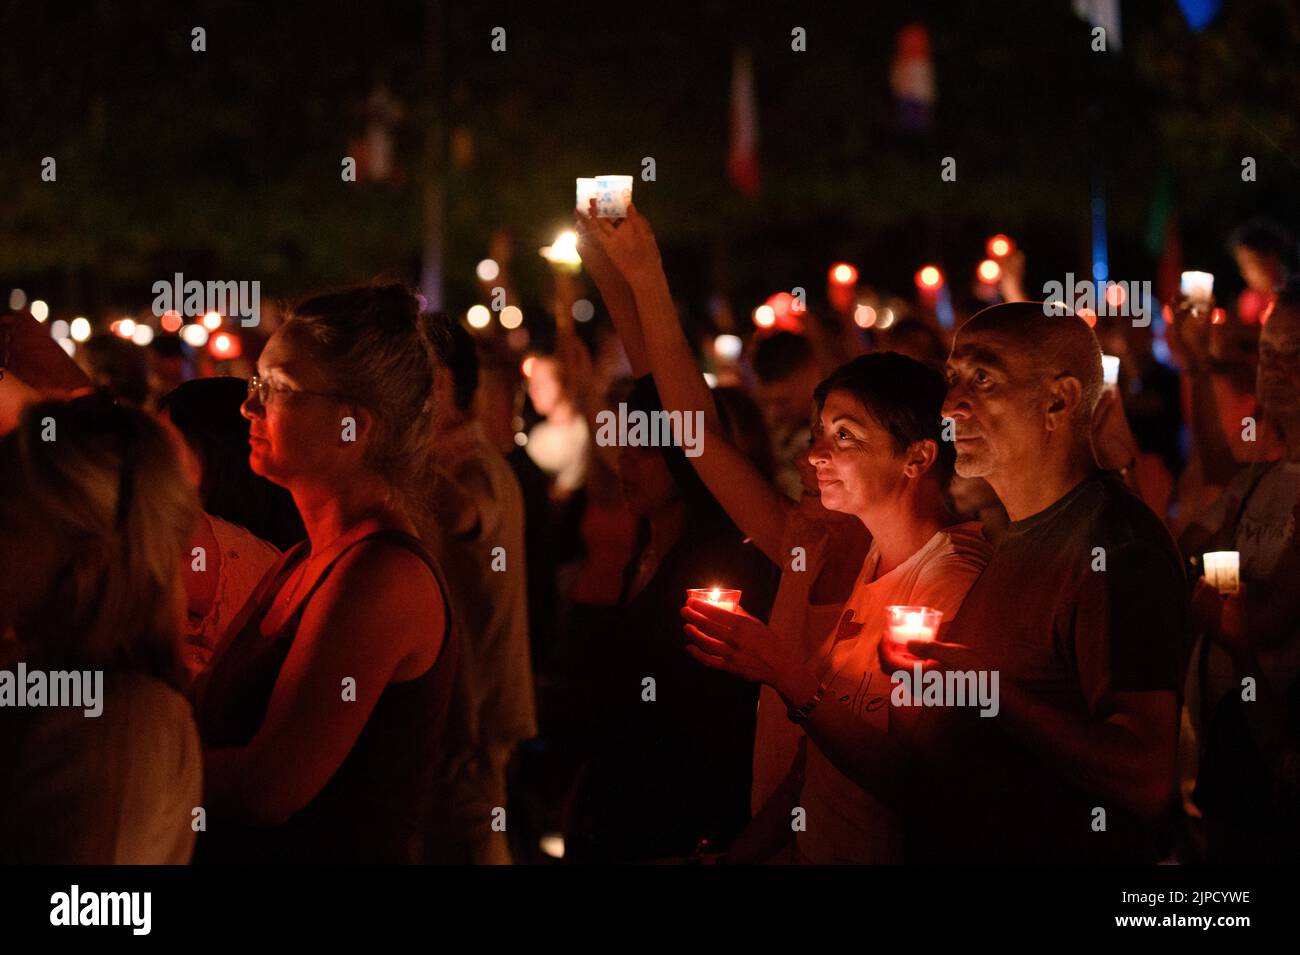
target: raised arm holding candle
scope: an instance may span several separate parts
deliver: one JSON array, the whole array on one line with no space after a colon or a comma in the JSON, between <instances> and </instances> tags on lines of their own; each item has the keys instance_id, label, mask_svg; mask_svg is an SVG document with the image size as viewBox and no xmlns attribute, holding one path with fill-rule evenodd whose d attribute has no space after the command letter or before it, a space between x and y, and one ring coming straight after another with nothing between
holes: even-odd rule
<instances>
[{"instance_id":1,"label":"raised arm holding candle","mask_svg":"<svg viewBox=\"0 0 1300 955\"><path fill-rule=\"evenodd\" d=\"M869 536L857 518L823 507L811 462L801 458L802 495L798 503L783 495L724 433L714 401L676 314L653 233L635 206L617 230L601 228L592 216L577 216L581 247L637 375L652 369L665 410L704 413L704 437L701 455L689 459L693 468L739 528L783 572L770 619L773 631L792 641L806 657L835 625L842 603L853 587L869 544ZM790 841L789 809L762 811L767 801L792 790L786 777L793 767L803 732L786 718L786 704L769 685L761 689L754 749L751 809L758 816L786 821L773 834ZM749 853L736 856L757 861L775 850L766 839L750 839ZM617 268L604 249L615 249ZM810 413L813 407L811 390L806 397Z\"/></svg>"},{"instance_id":2,"label":"raised arm holding candle","mask_svg":"<svg viewBox=\"0 0 1300 955\"><path fill-rule=\"evenodd\" d=\"M812 861L894 862L903 856L899 830L890 809L908 805L912 770L895 733L917 715L890 708L891 674L880 666L877 649L886 636L888 607L902 606L901 638L935 637L939 617L954 613L987 559L988 549L977 524L953 524L942 498L953 451L940 437L941 378L921 364L892 352L855 358L818 387L819 425L809 460L816 467L823 506L856 516L873 536L873 543L839 620L808 659L791 652L790 642L741 611L733 614L694 599L682 611L692 656L702 663L772 685L788 706L790 719L803 725L808 735L806 775L798 803L821 822L796 838L798 854Z\"/></svg>"}]
</instances>

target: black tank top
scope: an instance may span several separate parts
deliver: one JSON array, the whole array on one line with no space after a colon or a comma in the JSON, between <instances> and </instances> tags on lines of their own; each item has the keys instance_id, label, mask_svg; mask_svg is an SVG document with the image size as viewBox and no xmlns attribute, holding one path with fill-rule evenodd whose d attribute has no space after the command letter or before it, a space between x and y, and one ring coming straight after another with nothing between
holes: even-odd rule
<instances>
[{"instance_id":1,"label":"black tank top","mask_svg":"<svg viewBox=\"0 0 1300 955\"><path fill-rule=\"evenodd\" d=\"M234 826L210 815L196 847L195 862L315 863L414 863L420 860L424 822L431 799L432 776L456 667L458 647L445 587L435 562L416 538L397 530L379 530L353 542L331 560L292 615L271 636L263 636L259 627L279 591L306 550L306 541L287 551L278 568L263 581L236 623L237 633L215 657L196 711L204 748L241 747L250 742L262 724L276 680L294 640L304 609L342 556L362 542L381 541L405 547L421 559L433 575L442 593L447 622L442 646L435 662L418 678L387 684L354 746L318 795L284 823L273 827Z\"/></svg>"}]
</instances>

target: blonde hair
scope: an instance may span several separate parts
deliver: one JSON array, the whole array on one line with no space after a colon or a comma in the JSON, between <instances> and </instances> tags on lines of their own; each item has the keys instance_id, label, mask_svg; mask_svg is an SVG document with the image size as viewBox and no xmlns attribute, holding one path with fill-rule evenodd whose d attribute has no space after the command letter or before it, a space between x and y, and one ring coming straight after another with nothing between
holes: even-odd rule
<instances>
[{"instance_id":1,"label":"blonde hair","mask_svg":"<svg viewBox=\"0 0 1300 955\"><path fill-rule=\"evenodd\" d=\"M294 308L285 330L302 336L319 361L327 378L338 392L371 411L374 430L366 445L366 463L384 480L399 503L411 511L420 510L418 484L427 477L431 463L435 354L419 316L420 302L410 290L398 284L353 287L312 297Z\"/></svg>"},{"instance_id":2,"label":"blonde hair","mask_svg":"<svg viewBox=\"0 0 1300 955\"><path fill-rule=\"evenodd\" d=\"M196 493L185 472L174 438L149 414L94 396L70 401L45 401L26 408L17 429L0 442L0 465L16 486L5 487L0 509L22 510L27 520L52 537L63 563L43 600L24 614L17 630L32 660L48 668L98 669L149 673L179 688L185 684L179 657L179 607L183 606L182 564L200 509Z\"/></svg>"}]
</instances>

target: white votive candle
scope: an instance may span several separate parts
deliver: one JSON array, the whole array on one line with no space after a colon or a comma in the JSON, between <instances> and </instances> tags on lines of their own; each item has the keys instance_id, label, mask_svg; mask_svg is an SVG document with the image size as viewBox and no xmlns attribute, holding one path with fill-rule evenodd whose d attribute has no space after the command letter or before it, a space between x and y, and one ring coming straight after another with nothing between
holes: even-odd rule
<instances>
[{"instance_id":1,"label":"white votive candle","mask_svg":"<svg viewBox=\"0 0 1300 955\"><path fill-rule=\"evenodd\" d=\"M1118 356L1106 355L1102 354L1102 362L1104 383L1110 386L1114 386L1118 385L1119 378L1120 360Z\"/></svg>"},{"instance_id":2,"label":"white votive candle","mask_svg":"<svg viewBox=\"0 0 1300 955\"><path fill-rule=\"evenodd\" d=\"M1199 271L1186 271L1181 273L1180 288L1182 295L1194 302L1201 304L1207 303L1212 299L1214 280L1213 274Z\"/></svg>"},{"instance_id":3,"label":"white votive candle","mask_svg":"<svg viewBox=\"0 0 1300 955\"><path fill-rule=\"evenodd\" d=\"M590 211L590 199L598 197L599 190L596 177L576 178L576 209L588 215Z\"/></svg>"},{"instance_id":4,"label":"white votive candle","mask_svg":"<svg viewBox=\"0 0 1300 955\"><path fill-rule=\"evenodd\" d=\"M688 599L699 599L723 609L735 613L740 604L742 591L735 589L728 589L715 587L691 589L687 591Z\"/></svg>"},{"instance_id":5,"label":"white votive candle","mask_svg":"<svg viewBox=\"0 0 1300 955\"><path fill-rule=\"evenodd\" d=\"M1239 592L1239 551L1227 551L1223 552L1210 552L1203 555L1204 578L1222 594L1235 594Z\"/></svg>"},{"instance_id":6,"label":"white votive candle","mask_svg":"<svg viewBox=\"0 0 1300 955\"><path fill-rule=\"evenodd\" d=\"M921 606L896 606L886 607L887 636L893 641L902 644L912 641L934 641L944 615L941 611Z\"/></svg>"}]
</instances>

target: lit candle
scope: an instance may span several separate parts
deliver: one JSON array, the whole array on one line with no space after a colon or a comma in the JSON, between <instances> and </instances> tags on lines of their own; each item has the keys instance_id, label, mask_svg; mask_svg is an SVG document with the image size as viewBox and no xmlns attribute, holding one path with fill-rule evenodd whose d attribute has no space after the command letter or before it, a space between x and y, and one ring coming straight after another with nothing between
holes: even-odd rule
<instances>
[{"instance_id":1,"label":"lit candle","mask_svg":"<svg viewBox=\"0 0 1300 955\"><path fill-rule=\"evenodd\" d=\"M735 613L739 607L742 595L741 590L714 587L706 588L691 589L687 591L688 599L698 599L704 601L720 608Z\"/></svg>"},{"instance_id":2,"label":"lit candle","mask_svg":"<svg viewBox=\"0 0 1300 955\"><path fill-rule=\"evenodd\" d=\"M1210 552L1203 555L1204 578L1222 594L1235 594L1239 592L1239 551L1226 551L1224 552Z\"/></svg>"},{"instance_id":3,"label":"lit candle","mask_svg":"<svg viewBox=\"0 0 1300 955\"><path fill-rule=\"evenodd\" d=\"M1109 386L1117 386L1119 379L1120 358L1117 356L1106 355L1102 354L1102 362L1104 383Z\"/></svg>"},{"instance_id":4,"label":"lit candle","mask_svg":"<svg viewBox=\"0 0 1300 955\"><path fill-rule=\"evenodd\" d=\"M576 178L576 209L587 215L590 210L590 199L598 197L598 187L596 178Z\"/></svg>"},{"instance_id":5,"label":"lit candle","mask_svg":"<svg viewBox=\"0 0 1300 955\"><path fill-rule=\"evenodd\" d=\"M602 218L626 218L627 208L632 199L633 177L625 175L605 175L596 177L596 192L598 216Z\"/></svg>"},{"instance_id":6,"label":"lit candle","mask_svg":"<svg viewBox=\"0 0 1300 955\"><path fill-rule=\"evenodd\" d=\"M888 637L894 642L905 645L909 641L934 641L944 614L941 611L921 606L890 606L886 608Z\"/></svg>"},{"instance_id":7,"label":"lit candle","mask_svg":"<svg viewBox=\"0 0 1300 955\"><path fill-rule=\"evenodd\" d=\"M1180 288L1183 296L1198 304L1208 304L1212 297L1214 277L1211 273L1196 271L1186 271L1181 273L1181 281Z\"/></svg>"}]
</instances>

